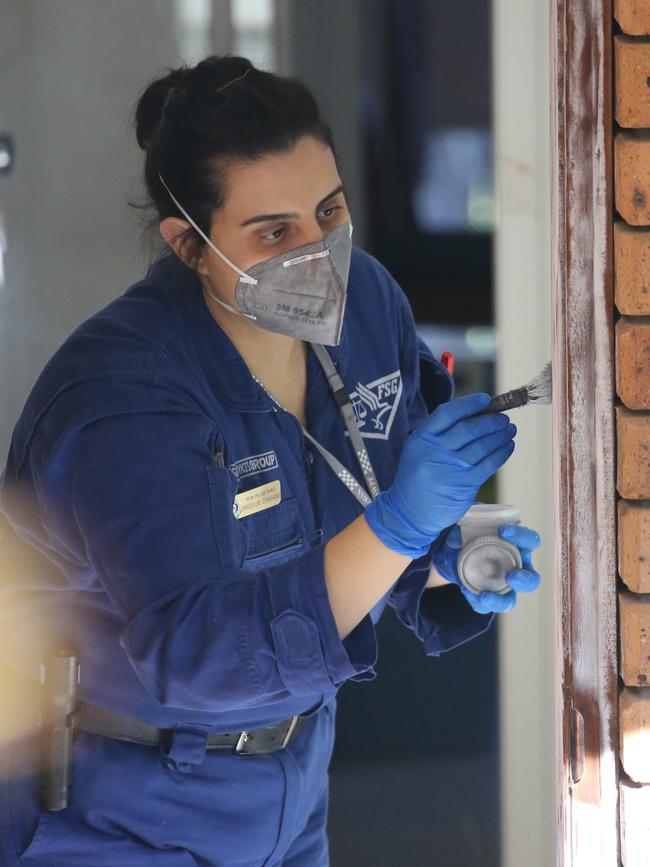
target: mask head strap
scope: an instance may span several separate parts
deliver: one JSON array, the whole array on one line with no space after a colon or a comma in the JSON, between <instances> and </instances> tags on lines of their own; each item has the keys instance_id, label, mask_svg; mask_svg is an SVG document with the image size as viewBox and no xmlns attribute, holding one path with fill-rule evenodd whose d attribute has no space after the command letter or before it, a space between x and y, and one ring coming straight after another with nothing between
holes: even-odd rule
<instances>
[{"instance_id":1,"label":"mask head strap","mask_svg":"<svg viewBox=\"0 0 650 867\"><path fill-rule=\"evenodd\" d=\"M190 223L206 242L220 257L224 262L240 275L240 282L256 285L258 281L240 269L217 248L213 243L188 214L180 203L173 194L159 172L158 176L172 199L176 205Z\"/></svg>"}]
</instances>

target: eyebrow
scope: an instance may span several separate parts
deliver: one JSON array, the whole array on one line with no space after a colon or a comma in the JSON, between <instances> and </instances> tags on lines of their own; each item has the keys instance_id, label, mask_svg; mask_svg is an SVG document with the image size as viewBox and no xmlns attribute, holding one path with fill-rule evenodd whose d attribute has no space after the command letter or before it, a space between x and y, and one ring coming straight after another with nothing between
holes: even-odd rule
<instances>
[{"instance_id":1,"label":"eyebrow","mask_svg":"<svg viewBox=\"0 0 650 867\"><path fill-rule=\"evenodd\" d=\"M274 214L265 214L252 217L240 224L240 227L244 227L251 224L269 221L274 221L278 220L295 218L299 217L299 213L276 213ZM316 210L317 210L327 201L340 193L344 191L344 185L341 184L317 203Z\"/></svg>"}]
</instances>

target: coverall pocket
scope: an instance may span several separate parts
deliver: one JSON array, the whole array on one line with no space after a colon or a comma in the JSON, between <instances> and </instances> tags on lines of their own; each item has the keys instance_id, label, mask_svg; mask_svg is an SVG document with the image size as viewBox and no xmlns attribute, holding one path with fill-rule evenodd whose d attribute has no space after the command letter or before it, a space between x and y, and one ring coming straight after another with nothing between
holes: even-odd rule
<instances>
[{"instance_id":1,"label":"coverall pocket","mask_svg":"<svg viewBox=\"0 0 650 867\"><path fill-rule=\"evenodd\" d=\"M295 498L289 498L266 510L256 513L240 519L246 538L246 547L243 569L257 570L270 565L275 565L297 556L306 546L306 534Z\"/></svg>"},{"instance_id":2,"label":"coverall pocket","mask_svg":"<svg viewBox=\"0 0 650 867\"><path fill-rule=\"evenodd\" d=\"M222 567L241 567L244 554L244 534L239 521L234 517L233 510L234 499L238 488L238 481L236 477L229 469L215 466L207 466L206 471L209 491L212 525Z\"/></svg>"}]
</instances>

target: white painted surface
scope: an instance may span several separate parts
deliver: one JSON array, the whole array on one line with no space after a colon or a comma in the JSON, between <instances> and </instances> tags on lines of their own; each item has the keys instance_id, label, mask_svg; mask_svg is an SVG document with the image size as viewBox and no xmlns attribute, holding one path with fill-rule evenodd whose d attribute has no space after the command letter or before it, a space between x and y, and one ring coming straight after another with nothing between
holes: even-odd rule
<instances>
[{"instance_id":1,"label":"white painted surface","mask_svg":"<svg viewBox=\"0 0 650 867\"><path fill-rule=\"evenodd\" d=\"M493 7L493 66L496 186L498 216L495 246L495 318L497 330L497 385L500 392L521 385L538 373L551 356L549 141L549 13L547 0L495 0ZM542 576L542 587L530 596L519 594L516 610L499 618L500 701L502 754L502 867L552 867L556 853L554 656L555 650L552 493L551 486L551 407L532 407L510 412L518 428L517 449L499 476L499 501L519 505L522 523L536 529L542 536L542 547L534 554L534 563Z\"/></svg>"},{"instance_id":2,"label":"white painted surface","mask_svg":"<svg viewBox=\"0 0 650 867\"><path fill-rule=\"evenodd\" d=\"M213 0L210 19L193 20L200 29L190 32L188 18L182 26L175 18L176 6L168 0L140 4L126 0L98 3L81 0L59 0L55 3L4 0L0 30L0 130L13 136L15 143L15 170L0 179L0 210L6 236L5 285L0 297L0 467L4 466L10 435L29 391L45 362L77 324L121 293L146 270L147 252L141 245L141 232L127 200L140 200L143 156L137 145L131 119L138 95L148 82L182 61L179 54L190 49L210 25L214 51L227 49L226 0Z\"/></svg>"},{"instance_id":3,"label":"white painted surface","mask_svg":"<svg viewBox=\"0 0 650 867\"><path fill-rule=\"evenodd\" d=\"M596 0L554 0L552 40L554 73L552 98L553 144L556 155L552 185L552 229L554 236L552 264L554 376L557 397L553 409L556 565L558 591L557 612L562 619L557 662L564 695L557 706L572 704L585 720L585 757L583 774L575 781L561 760L570 747L565 738L558 742L558 792L562 795L557 816L563 833L558 853L558 867L609 867L619 861L617 768L618 734L616 717L618 685L616 624L615 446L611 258L611 124L610 85L611 7Z\"/></svg>"},{"instance_id":4,"label":"white painted surface","mask_svg":"<svg viewBox=\"0 0 650 867\"><path fill-rule=\"evenodd\" d=\"M1 124L15 138L15 169L0 181L0 193L7 234L5 303L0 306L0 442L3 466L12 429L34 380L49 357L76 325L121 292L138 276L142 266L137 229L125 199L134 195L142 158L129 125L131 108L138 91L163 63L175 60L168 15L121 0L107 5L67 0L57 4L11 1L3 5L0 49L9 62L0 79Z\"/></svg>"}]
</instances>

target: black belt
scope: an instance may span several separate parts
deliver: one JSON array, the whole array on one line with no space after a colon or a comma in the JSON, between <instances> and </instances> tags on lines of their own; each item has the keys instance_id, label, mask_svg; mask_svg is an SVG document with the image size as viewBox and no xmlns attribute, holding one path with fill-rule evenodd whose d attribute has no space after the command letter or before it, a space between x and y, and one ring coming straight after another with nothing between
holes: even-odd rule
<instances>
[{"instance_id":1,"label":"black belt","mask_svg":"<svg viewBox=\"0 0 650 867\"><path fill-rule=\"evenodd\" d=\"M80 701L72 717L73 728L104 736L135 743L168 746L174 733L173 729L158 728L132 718L122 716ZM295 716L271 726L223 734L212 733L207 735L206 749L231 748L237 754L262 754L271 752L285 747L298 730L304 720L305 716Z\"/></svg>"}]
</instances>

